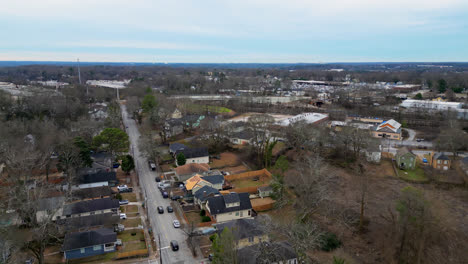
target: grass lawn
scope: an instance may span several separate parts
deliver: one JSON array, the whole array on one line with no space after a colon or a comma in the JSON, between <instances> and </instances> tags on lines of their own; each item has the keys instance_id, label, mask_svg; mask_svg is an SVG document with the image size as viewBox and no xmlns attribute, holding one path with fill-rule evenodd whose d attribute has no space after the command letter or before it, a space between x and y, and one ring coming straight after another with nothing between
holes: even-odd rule
<instances>
[{"instance_id":1,"label":"grass lawn","mask_svg":"<svg viewBox=\"0 0 468 264\"><path fill-rule=\"evenodd\" d=\"M144 234L142 230L127 230L122 232L117 235L117 238L122 240L122 242L137 241L141 241L139 240L144 239ZM137 235L133 236L130 234L132 233L135 232L136 234Z\"/></svg>"},{"instance_id":2,"label":"grass lawn","mask_svg":"<svg viewBox=\"0 0 468 264\"><path fill-rule=\"evenodd\" d=\"M207 111L214 113L230 113L232 110L225 107L214 106L206 105L190 104L188 105L187 106L187 110L200 113Z\"/></svg>"},{"instance_id":3,"label":"grass lawn","mask_svg":"<svg viewBox=\"0 0 468 264\"><path fill-rule=\"evenodd\" d=\"M201 223L201 217L199 213L200 212L187 212L189 213L185 213L185 217L186 216L189 223L194 223L194 226L198 226L199 223Z\"/></svg>"},{"instance_id":4,"label":"grass lawn","mask_svg":"<svg viewBox=\"0 0 468 264\"><path fill-rule=\"evenodd\" d=\"M125 213L131 213L138 212L138 206L136 205L125 205L127 206L122 206L124 209Z\"/></svg>"},{"instance_id":5,"label":"grass lawn","mask_svg":"<svg viewBox=\"0 0 468 264\"><path fill-rule=\"evenodd\" d=\"M231 182L235 189L236 188L254 187L263 185L268 183L270 181L264 181L260 180L256 181L250 180L246 179L248 180L241 180L231 181Z\"/></svg>"},{"instance_id":6,"label":"grass lawn","mask_svg":"<svg viewBox=\"0 0 468 264\"><path fill-rule=\"evenodd\" d=\"M111 262L116 256L117 252L110 252L112 253L108 253L91 257L83 258L74 260L70 260L66 263L74 264L79 263L96 263Z\"/></svg>"},{"instance_id":7,"label":"grass lawn","mask_svg":"<svg viewBox=\"0 0 468 264\"><path fill-rule=\"evenodd\" d=\"M404 180L405 179L413 181L419 181L421 182L429 180L425 177L424 169L417 167L413 170L400 170L399 172L400 178L401 176Z\"/></svg>"},{"instance_id":8,"label":"grass lawn","mask_svg":"<svg viewBox=\"0 0 468 264\"><path fill-rule=\"evenodd\" d=\"M136 212L131 212L133 213L126 213L126 216L129 217L135 217L140 215Z\"/></svg>"},{"instance_id":9,"label":"grass lawn","mask_svg":"<svg viewBox=\"0 0 468 264\"><path fill-rule=\"evenodd\" d=\"M127 219L122 222L122 224L126 227L137 227L142 224L141 222L141 218L136 218L134 219Z\"/></svg>"},{"instance_id":10,"label":"grass lawn","mask_svg":"<svg viewBox=\"0 0 468 264\"><path fill-rule=\"evenodd\" d=\"M142 241L137 241L139 242L133 242L125 243L121 251L122 252L126 252L143 249L146 249L146 243Z\"/></svg>"},{"instance_id":11,"label":"grass lawn","mask_svg":"<svg viewBox=\"0 0 468 264\"><path fill-rule=\"evenodd\" d=\"M121 193L122 198L124 201L125 199L130 201L128 202L137 202L136 194L134 193Z\"/></svg>"}]
</instances>

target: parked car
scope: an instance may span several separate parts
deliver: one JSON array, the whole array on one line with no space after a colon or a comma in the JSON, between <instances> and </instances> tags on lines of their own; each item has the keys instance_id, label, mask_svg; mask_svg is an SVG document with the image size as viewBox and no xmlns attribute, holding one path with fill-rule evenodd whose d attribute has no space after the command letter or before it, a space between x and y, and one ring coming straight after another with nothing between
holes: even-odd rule
<instances>
[{"instance_id":1,"label":"parked car","mask_svg":"<svg viewBox=\"0 0 468 264\"><path fill-rule=\"evenodd\" d=\"M163 198L168 198L169 197L168 192L164 191L162 194Z\"/></svg>"},{"instance_id":2,"label":"parked car","mask_svg":"<svg viewBox=\"0 0 468 264\"><path fill-rule=\"evenodd\" d=\"M125 213L120 213L120 219L126 219L127 217Z\"/></svg>"},{"instance_id":3,"label":"parked car","mask_svg":"<svg viewBox=\"0 0 468 264\"><path fill-rule=\"evenodd\" d=\"M174 196L172 196L171 199L172 200L176 201L175 200L183 199L183 196L177 195Z\"/></svg>"},{"instance_id":4,"label":"parked car","mask_svg":"<svg viewBox=\"0 0 468 264\"><path fill-rule=\"evenodd\" d=\"M155 179L156 182L160 182L161 180L162 179L158 176L156 176Z\"/></svg>"},{"instance_id":5,"label":"parked car","mask_svg":"<svg viewBox=\"0 0 468 264\"><path fill-rule=\"evenodd\" d=\"M152 171L155 171L156 170L156 166L154 162L152 161L148 161L149 166Z\"/></svg>"},{"instance_id":6,"label":"parked car","mask_svg":"<svg viewBox=\"0 0 468 264\"><path fill-rule=\"evenodd\" d=\"M158 206L157 209L159 214L163 214L164 212L164 210L162 206Z\"/></svg>"},{"instance_id":7,"label":"parked car","mask_svg":"<svg viewBox=\"0 0 468 264\"><path fill-rule=\"evenodd\" d=\"M172 213L173 212L173 208L171 206L167 206L167 208L166 208L168 213Z\"/></svg>"},{"instance_id":8,"label":"parked car","mask_svg":"<svg viewBox=\"0 0 468 264\"><path fill-rule=\"evenodd\" d=\"M177 241L173 240L170 242L171 247L173 251L177 251L179 250L179 246Z\"/></svg>"},{"instance_id":9,"label":"parked car","mask_svg":"<svg viewBox=\"0 0 468 264\"><path fill-rule=\"evenodd\" d=\"M118 186L117 187L117 188L120 193L123 189L124 190L128 189L128 186L126 185L120 185Z\"/></svg>"},{"instance_id":10,"label":"parked car","mask_svg":"<svg viewBox=\"0 0 468 264\"><path fill-rule=\"evenodd\" d=\"M119 205L125 205L129 203L129 200L120 200L119 203Z\"/></svg>"},{"instance_id":11,"label":"parked car","mask_svg":"<svg viewBox=\"0 0 468 264\"><path fill-rule=\"evenodd\" d=\"M128 193L133 192L133 188L131 187L129 187L129 188L118 191L121 193Z\"/></svg>"},{"instance_id":12,"label":"parked car","mask_svg":"<svg viewBox=\"0 0 468 264\"><path fill-rule=\"evenodd\" d=\"M180 222L177 220L173 220L173 224L174 228L180 228Z\"/></svg>"}]
</instances>

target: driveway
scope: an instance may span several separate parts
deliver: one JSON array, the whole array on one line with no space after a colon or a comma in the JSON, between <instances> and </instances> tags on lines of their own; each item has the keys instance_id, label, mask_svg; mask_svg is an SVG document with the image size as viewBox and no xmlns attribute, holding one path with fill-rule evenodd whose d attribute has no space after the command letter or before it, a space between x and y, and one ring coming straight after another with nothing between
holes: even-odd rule
<instances>
[{"instance_id":1,"label":"driveway","mask_svg":"<svg viewBox=\"0 0 468 264\"><path fill-rule=\"evenodd\" d=\"M171 221L177 218L174 213L167 213L166 208L170 203L170 199L164 199L157 187L155 180L156 172L150 170L146 159L140 151L138 142L140 135L135 120L128 117L125 105L121 105L121 109L123 122L126 127L126 132L128 133L131 145L130 152L134 155L136 169L140 182L140 186L145 199L145 205L148 209L148 218L156 239L156 243L161 249L162 263L194 263L199 262L193 258L190 250L187 245L186 241L187 235L181 228L174 228ZM170 247L170 240L176 240L179 244L179 251L174 252ZM157 206L163 206L165 210L164 214L157 214ZM159 244L159 238L162 243Z\"/></svg>"}]
</instances>

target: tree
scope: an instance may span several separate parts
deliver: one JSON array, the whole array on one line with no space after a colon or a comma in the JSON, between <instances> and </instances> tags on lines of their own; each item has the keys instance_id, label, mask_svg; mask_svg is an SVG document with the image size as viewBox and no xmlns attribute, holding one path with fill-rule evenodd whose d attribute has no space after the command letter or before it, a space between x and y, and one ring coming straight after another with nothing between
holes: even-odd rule
<instances>
[{"instance_id":1,"label":"tree","mask_svg":"<svg viewBox=\"0 0 468 264\"><path fill-rule=\"evenodd\" d=\"M106 128L98 135L93 138L93 144L96 148L112 152L113 156L117 153L128 152L129 141L128 136L125 132L118 128Z\"/></svg>"},{"instance_id":2,"label":"tree","mask_svg":"<svg viewBox=\"0 0 468 264\"><path fill-rule=\"evenodd\" d=\"M439 79L437 82L438 86L438 90L440 93L444 93L447 89L447 83L445 79Z\"/></svg>"},{"instance_id":3,"label":"tree","mask_svg":"<svg viewBox=\"0 0 468 264\"><path fill-rule=\"evenodd\" d=\"M151 110L155 109L157 106L157 102L155 96L151 94L148 94L144 96L142 103L142 105L141 105L144 112L147 113L151 112Z\"/></svg>"},{"instance_id":4,"label":"tree","mask_svg":"<svg viewBox=\"0 0 468 264\"><path fill-rule=\"evenodd\" d=\"M74 140L74 144L78 149L79 147L79 155L81 159L82 164L87 167L91 167L93 162L93 161L91 158L91 154L89 144L81 137L75 137Z\"/></svg>"},{"instance_id":5,"label":"tree","mask_svg":"<svg viewBox=\"0 0 468 264\"><path fill-rule=\"evenodd\" d=\"M186 164L186 158L184 154L183 153L179 153L176 157L177 161L177 165L180 166L182 166Z\"/></svg>"},{"instance_id":6,"label":"tree","mask_svg":"<svg viewBox=\"0 0 468 264\"><path fill-rule=\"evenodd\" d=\"M289 162L286 156L282 155L276 160L274 167L275 169L279 169L283 173L288 170L289 166Z\"/></svg>"},{"instance_id":7,"label":"tree","mask_svg":"<svg viewBox=\"0 0 468 264\"><path fill-rule=\"evenodd\" d=\"M237 252L234 235L231 229L226 228L221 232L221 236L216 234L214 239L212 243L213 257L213 264L238 264L237 257Z\"/></svg>"},{"instance_id":8,"label":"tree","mask_svg":"<svg viewBox=\"0 0 468 264\"><path fill-rule=\"evenodd\" d=\"M254 151L257 157L258 164L263 164L264 162L265 154L267 150L267 146L271 143L273 137L270 131L270 126L274 124L274 119L272 116L264 114L256 114L249 117L248 120L247 125L253 133L252 144Z\"/></svg>"},{"instance_id":9,"label":"tree","mask_svg":"<svg viewBox=\"0 0 468 264\"><path fill-rule=\"evenodd\" d=\"M68 187L67 197L71 198L72 194L72 185L74 184L76 176L76 170L81 167L83 163L81 155L81 151L72 141L68 140L58 146L57 150L58 160L57 168L61 171L63 171L65 176Z\"/></svg>"},{"instance_id":10,"label":"tree","mask_svg":"<svg viewBox=\"0 0 468 264\"><path fill-rule=\"evenodd\" d=\"M468 135L460 129L456 127L450 127L447 129L442 131L439 135L436 140L436 148L438 151L442 151L446 150L452 152L457 157L457 151L461 149L465 149L468 145Z\"/></svg>"},{"instance_id":11,"label":"tree","mask_svg":"<svg viewBox=\"0 0 468 264\"><path fill-rule=\"evenodd\" d=\"M421 93L417 93L414 97L414 99L421 100L423 99L423 97Z\"/></svg>"},{"instance_id":12,"label":"tree","mask_svg":"<svg viewBox=\"0 0 468 264\"><path fill-rule=\"evenodd\" d=\"M358 192L357 191L358 196L358 200L360 207L360 212L359 225L358 229L361 233L364 229L364 225L365 209L367 200L367 196L369 188L369 179L368 175L365 171L363 164L359 163L358 163L357 167L357 171L354 174L354 183Z\"/></svg>"},{"instance_id":13,"label":"tree","mask_svg":"<svg viewBox=\"0 0 468 264\"><path fill-rule=\"evenodd\" d=\"M143 153L149 160L158 161L161 155L161 153L156 146L156 142L153 140L151 135L147 135L145 134L140 137L139 141L139 145L140 149Z\"/></svg>"},{"instance_id":14,"label":"tree","mask_svg":"<svg viewBox=\"0 0 468 264\"><path fill-rule=\"evenodd\" d=\"M132 169L133 170L135 167L135 165L133 157L130 155L125 155L122 159L122 170L128 175Z\"/></svg>"}]
</instances>

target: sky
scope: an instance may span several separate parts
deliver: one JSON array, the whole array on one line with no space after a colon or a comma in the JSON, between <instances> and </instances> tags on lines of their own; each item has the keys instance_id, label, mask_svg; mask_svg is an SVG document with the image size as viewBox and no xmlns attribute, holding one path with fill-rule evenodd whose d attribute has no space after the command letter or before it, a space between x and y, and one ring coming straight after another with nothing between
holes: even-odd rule
<instances>
[{"instance_id":1,"label":"sky","mask_svg":"<svg viewBox=\"0 0 468 264\"><path fill-rule=\"evenodd\" d=\"M94 62L217 63L298 63L359 62L443 62L468 61L468 0L242 0L165 0L0 0L0 61L74 61L78 58L82 61Z\"/></svg>"}]
</instances>

